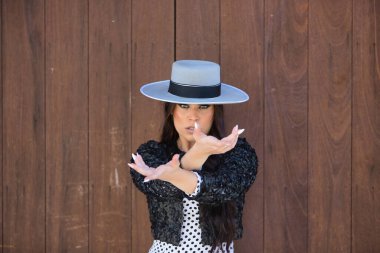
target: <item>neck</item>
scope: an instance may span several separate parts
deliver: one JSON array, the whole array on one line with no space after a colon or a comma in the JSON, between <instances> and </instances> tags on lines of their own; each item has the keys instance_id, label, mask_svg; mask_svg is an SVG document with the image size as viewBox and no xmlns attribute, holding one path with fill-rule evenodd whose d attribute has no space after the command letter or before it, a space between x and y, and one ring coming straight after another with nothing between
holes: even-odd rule
<instances>
[{"instance_id":1,"label":"neck","mask_svg":"<svg viewBox=\"0 0 380 253\"><path fill-rule=\"evenodd\" d=\"M179 138L177 141L177 145L179 149L185 152L186 152L193 146L195 142L190 142L186 140Z\"/></svg>"}]
</instances>

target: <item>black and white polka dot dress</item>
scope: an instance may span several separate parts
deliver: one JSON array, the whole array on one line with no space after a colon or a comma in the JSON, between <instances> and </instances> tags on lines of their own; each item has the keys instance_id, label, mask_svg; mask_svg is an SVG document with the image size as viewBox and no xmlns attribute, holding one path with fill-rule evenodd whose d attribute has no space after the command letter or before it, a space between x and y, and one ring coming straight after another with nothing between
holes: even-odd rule
<instances>
[{"instance_id":1,"label":"black and white polka dot dress","mask_svg":"<svg viewBox=\"0 0 380 253\"><path fill-rule=\"evenodd\" d=\"M183 200L183 224L181 230L181 240L179 246L177 246L164 242L158 240L154 240L152 246L149 251L149 253L208 253L212 247L208 245L203 245L201 242L201 230L199 222L199 202L185 198ZM229 251L226 251L226 243L223 243L222 248L217 249L212 252L216 253L229 252L233 253L233 244L232 242L229 248ZM196 190L188 196L195 196L199 192L200 188L201 179L199 175L196 173L198 180Z\"/></svg>"}]
</instances>

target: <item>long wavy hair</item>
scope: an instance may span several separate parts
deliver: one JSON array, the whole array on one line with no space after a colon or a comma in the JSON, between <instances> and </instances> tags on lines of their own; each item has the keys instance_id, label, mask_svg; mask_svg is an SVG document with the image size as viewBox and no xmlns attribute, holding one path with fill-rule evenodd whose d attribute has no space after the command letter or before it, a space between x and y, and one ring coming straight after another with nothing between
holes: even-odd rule
<instances>
[{"instance_id":1,"label":"long wavy hair","mask_svg":"<svg viewBox=\"0 0 380 253\"><path fill-rule=\"evenodd\" d=\"M207 228L209 228L212 235L213 235L214 239L210 253L217 247L221 248L223 242L227 243L226 247L227 251L234 238L235 232L235 224L236 204L232 201L222 203L209 205L207 204L200 204L201 221L206 223ZM165 103L165 117L164 124L161 136L161 142L167 145L168 149L172 149L177 146L177 141L179 137L178 133L175 128L173 120L173 114L176 104L170 103ZM212 125L208 135L211 135L219 139L225 136L223 106L224 105L214 105L214 112ZM202 170L209 171L211 172L216 170L218 166L219 160L218 156L211 155L202 166Z\"/></svg>"}]
</instances>

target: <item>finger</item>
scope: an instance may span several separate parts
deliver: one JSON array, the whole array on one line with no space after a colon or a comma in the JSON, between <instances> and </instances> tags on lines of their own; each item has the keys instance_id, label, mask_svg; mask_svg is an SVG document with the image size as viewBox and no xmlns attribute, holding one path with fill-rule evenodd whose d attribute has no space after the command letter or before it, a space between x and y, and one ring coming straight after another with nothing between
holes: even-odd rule
<instances>
[{"instance_id":1,"label":"finger","mask_svg":"<svg viewBox=\"0 0 380 253\"><path fill-rule=\"evenodd\" d=\"M231 134L223 138L221 141L226 142L232 141L237 135L237 133L236 135L233 131Z\"/></svg>"},{"instance_id":2,"label":"finger","mask_svg":"<svg viewBox=\"0 0 380 253\"><path fill-rule=\"evenodd\" d=\"M238 132L239 135L243 133L245 130L246 129L239 129Z\"/></svg>"},{"instance_id":3,"label":"finger","mask_svg":"<svg viewBox=\"0 0 380 253\"><path fill-rule=\"evenodd\" d=\"M170 162L172 166L178 167L180 165L179 158L179 154L175 154L172 158L172 160Z\"/></svg>"},{"instance_id":4,"label":"finger","mask_svg":"<svg viewBox=\"0 0 380 253\"><path fill-rule=\"evenodd\" d=\"M199 125L196 121L194 124L194 128L193 135L195 139L195 140L199 140L202 135L204 135L204 134L199 126Z\"/></svg>"},{"instance_id":5,"label":"finger","mask_svg":"<svg viewBox=\"0 0 380 253\"><path fill-rule=\"evenodd\" d=\"M232 136L231 139L228 140L232 145L234 147L236 143L239 136L239 132L238 125L236 125L233 129L231 135Z\"/></svg>"},{"instance_id":6,"label":"finger","mask_svg":"<svg viewBox=\"0 0 380 253\"><path fill-rule=\"evenodd\" d=\"M142 161L142 159L141 157L137 152L136 155L132 153L132 157L136 165L137 164L138 166L142 166L146 164Z\"/></svg>"},{"instance_id":7,"label":"finger","mask_svg":"<svg viewBox=\"0 0 380 253\"><path fill-rule=\"evenodd\" d=\"M239 137L239 131L241 130L236 130L233 140L233 145L234 147ZM244 129L243 130L244 132Z\"/></svg>"},{"instance_id":8,"label":"finger","mask_svg":"<svg viewBox=\"0 0 380 253\"><path fill-rule=\"evenodd\" d=\"M231 135L229 135L226 137L224 138L234 138L235 135L238 135L238 125L235 125L235 128L234 126L230 134Z\"/></svg>"},{"instance_id":9,"label":"finger","mask_svg":"<svg viewBox=\"0 0 380 253\"><path fill-rule=\"evenodd\" d=\"M145 171L141 168L135 164L133 163L128 163L128 166L138 172L138 173L143 175L146 176L147 172Z\"/></svg>"},{"instance_id":10,"label":"finger","mask_svg":"<svg viewBox=\"0 0 380 253\"><path fill-rule=\"evenodd\" d=\"M138 155L136 155L132 153L132 157L136 165L141 167L141 162Z\"/></svg>"},{"instance_id":11,"label":"finger","mask_svg":"<svg viewBox=\"0 0 380 253\"><path fill-rule=\"evenodd\" d=\"M137 153L136 152L136 157L135 155L136 159L135 160L137 164L139 164L140 167L140 164L145 164L142 158L142 156Z\"/></svg>"},{"instance_id":12,"label":"finger","mask_svg":"<svg viewBox=\"0 0 380 253\"><path fill-rule=\"evenodd\" d=\"M237 133L231 141L230 140L230 145L231 149L235 147L238 140L239 136Z\"/></svg>"},{"instance_id":13,"label":"finger","mask_svg":"<svg viewBox=\"0 0 380 253\"><path fill-rule=\"evenodd\" d=\"M132 153L132 157L136 165L141 166L141 163L139 162L138 155L136 155Z\"/></svg>"},{"instance_id":14,"label":"finger","mask_svg":"<svg viewBox=\"0 0 380 253\"><path fill-rule=\"evenodd\" d=\"M194 128L193 135L193 136L195 140L199 140L202 134L201 130L196 128Z\"/></svg>"},{"instance_id":15,"label":"finger","mask_svg":"<svg viewBox=\"0 0 380 253\"><path fill-rule=\"evenodd\" d=\"M144 182L147 182L153 180L159 179L159 177L161 173L160 174L160 170L158 167L156 171L155 169L152 173L150 173L144 178Z\"/></svg>"},{"instance_id":16,"label":"finger","mask_svg":"<svg viewBox=\"0 0 380 253\"><path fill-rule=\"evenodd\" d=\"M141 167L148 167L145 163L142 157L142 156L137 153L137 157L136 155L137 160L137 164Z\"/></svg>"}]
</instances>

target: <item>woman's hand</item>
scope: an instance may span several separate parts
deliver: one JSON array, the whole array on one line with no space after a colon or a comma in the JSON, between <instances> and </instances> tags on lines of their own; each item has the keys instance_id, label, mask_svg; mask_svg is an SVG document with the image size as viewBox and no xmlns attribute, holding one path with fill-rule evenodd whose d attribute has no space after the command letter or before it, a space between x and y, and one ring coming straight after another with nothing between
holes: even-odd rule
<instances>
[{"instance_id":1,"label":"woman's hand","mask_svg":"<svg viewBox=\"0 0 380 253\"><path fill-rule=\"evenodd\" d=\"M195 121L195 126L193 135L195 140L195 143L193 147L195 149L200 153L207 155L222 154L227 152L234 148L237 142L239 135L244 132L244 128L239 130L237 125L233 128L231 134L220 140L212 136L209 136L203 133Z\"/></svg>"},{"instance_id":2,"label":"woman's hand","mask_svg":"<svg viewBox=\"0 0 380 253\"><path fill-rule=\"evenodd\" d=\"M136 163L128 163L129 167L130 167L135 170L139 173L145 176L144 181L145 182L147 182L151 180L159 179L161 180L170 182L175 174L174 172L181 169L180 168L179 155L177 154L173 156L172 160L167 163L163 165L161 165L155 169L155 168L148 167L145 163L141 155L137 154L136 155L132 154L133 159Z\"/></svg>"},{"instance_id":3,"label":"woman's hand","mask_svg":"<svg viewBox=\"0 0 380 253\"><path fill-rule=\"evenodd\" d=\"M164 181L169 182L187 194L193 193L196 187L197 182L197 178L195 174L191 172L184 170L180 168L179 155L177 154L172 157L172 160L165 164L160 166L155 169L150 167L146 165L142 158L139 154L132 154L135 163L128 163L128 165L142 175L145 176L144 181L145 182L158 179Z\"/></svg>"},{"instance_id":4,"label":"woman's hand","mask_svg":"<svg viewBox=\"0 0 380 253\"><path fill-rule=\"evenodd\" d=\"M244 129L238 130L238 126L234 127L230 135L220 140L212 136L208 136L202 132L198 125L196 124L193 134L195 141L195 143L190 149L183 157L181 160L181 167L186 170L200 170L207 159L211 155L218 154L222 154L227 152L234 148L237 142L239 134L243 133Z\"/></svg>"}]
</instances>

